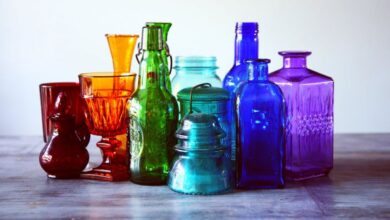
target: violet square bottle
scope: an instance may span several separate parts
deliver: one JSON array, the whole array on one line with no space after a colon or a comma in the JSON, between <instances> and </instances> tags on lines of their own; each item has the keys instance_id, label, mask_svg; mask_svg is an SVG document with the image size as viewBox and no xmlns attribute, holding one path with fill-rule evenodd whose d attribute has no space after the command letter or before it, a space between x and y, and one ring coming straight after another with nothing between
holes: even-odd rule
<instances>
[{"instance_id":1,"label":"violet square bottle","mask_svg":"<svg viewBox=\"0 0 390 220\"><path fill-rule=\"evenodd\" d=\"M283 57L283 68L276 71L270 74L269 79L278 85L281 89L285 97L287 109L286 144L286 179L297 181L327 175L333 167L333 113L334 83L333 79L329 77L314 71L307 68L306 63L306 58L312 52L304 51L283 51L278 53Z\"/></svg>"}]
</instances>

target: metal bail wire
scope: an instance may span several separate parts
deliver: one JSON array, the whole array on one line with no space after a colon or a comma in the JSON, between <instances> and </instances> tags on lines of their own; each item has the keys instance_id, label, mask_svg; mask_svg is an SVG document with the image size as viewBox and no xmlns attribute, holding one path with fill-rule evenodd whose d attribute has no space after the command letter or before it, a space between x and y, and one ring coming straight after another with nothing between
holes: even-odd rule
<instances>
[{"instance_id":1,"label":"metal bail wire","mask_svg":"<svg viewBox=\"0 0 390 220\"><path fill-rule=\"evenodd\" d=\"M192 108L192 94L195 89L200 88L209 88L213 86L209 83L201 83L203 84L199 84L191 88L190 93L190 110L189 112L190 114L193 113Z\"/></svg>"},{"instance_id":2,"label":"metal bail wire","mask_svg":"<svg viewBox=\"0 0 390 220\"><path fill-rule=\"evenodd\" d=\"M172 70L173 66L173 59L170 53L169 47L167 43L165 43L166 54L169 59L169 64L170 62L169 67L169 74L167 75L171 75Z\"/></svg>"}]
</instances>

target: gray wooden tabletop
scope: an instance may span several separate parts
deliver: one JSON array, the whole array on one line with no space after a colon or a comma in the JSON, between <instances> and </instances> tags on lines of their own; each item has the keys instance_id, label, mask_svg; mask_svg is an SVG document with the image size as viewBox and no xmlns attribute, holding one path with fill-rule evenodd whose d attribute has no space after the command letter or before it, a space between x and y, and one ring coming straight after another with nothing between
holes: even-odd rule
<instances>
[{"instance_id":1,"label":"gray wooden tabletop","mask_svg":"<svg viewBox=\"0 0 390 220\"><path fill-rule=\"evenodd\" d=\"M38 154L43 146L42 137L0 137L0 218L5 219L23 218L40 219L65 218L83 219L87 218L96 219L142 218L151 219L208 219L261 218L306 218L310 219L319 218L390 218L390 134L341 134L335 136L335 166L329 177L323 177L310 181L298 183L288 183L286 189L276 190L234 191L228 194L212 196L192 196L179 194L172 191L166 186L142 186L127 182L116 183L87 180L58 180L48 179L38 163ZM88 148L93 156L92 161L100 159L93 140Z\"/></svg>"}]
</instances>

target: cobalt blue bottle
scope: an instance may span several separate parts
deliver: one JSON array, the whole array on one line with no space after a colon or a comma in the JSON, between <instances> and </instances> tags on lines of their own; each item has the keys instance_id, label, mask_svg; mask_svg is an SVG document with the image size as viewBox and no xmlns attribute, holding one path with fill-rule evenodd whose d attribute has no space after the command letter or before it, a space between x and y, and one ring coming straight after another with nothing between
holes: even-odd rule
<instances>
[{"instance_id":1,"label":"cobalt blue bottle","mask_svg":"<svg viewBox=\"0 0 390 220\"><path fill-rule=\"evenodd\" d=\"M236 149L235 136L235 123L233 107L234 96L234 92L240 83L244 82L248 80L248 76L246 70L245 60L250 59L258 59L258 22L237 22L235 32L235 47L234 64L230 71L228 72L223 81L223 88L229 92L231 98L231 102L228 107L228 117L230 121L232 132L231 144L232 148L232 159L234 165L235 163L235 153Z\"/></svg>"},{"instance_id":2,"label":"cobalt blue bottle","mask_svg":"<svg viewBox=\"0 0 390 220\"><path fill-rule=\"evenodd\" d=\"M236 91L237 147L236 182L236 187L244 189L275 188L284 188L285 138L285 101L282 92L278 86L268 80L268 63L271 61L267 59L252 59L246 61L247 69L244 73L248 74L248 81L239 85Z\"/></svg>"}]
</instances>

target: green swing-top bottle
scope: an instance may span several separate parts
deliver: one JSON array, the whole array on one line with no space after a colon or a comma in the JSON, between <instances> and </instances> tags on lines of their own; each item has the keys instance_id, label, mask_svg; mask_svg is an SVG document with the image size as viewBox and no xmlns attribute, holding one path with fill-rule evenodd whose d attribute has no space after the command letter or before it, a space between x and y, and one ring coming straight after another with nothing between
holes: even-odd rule
<instances>
[{"instance_id":1,"label":"green swing-top bottle","mask_svg":"<svg viewBox=\"0 0 390 220\"><path fill-rule=\"evenodd\" d=\"M165 79L167 69L162 59L161 51L163 47L161 27L143 27L141 44L142 56L140 63L139 73L140 77L140 85L138 90L129 102L129 106L130 122L129 127L130 149L131 158L130 163L131 180L135 183L149 185L156 185L165 184L167 180L170 162L176 141L175 134L178 122L178 107L175 99L165 86Z\"/></svg>"}]
</instances>

